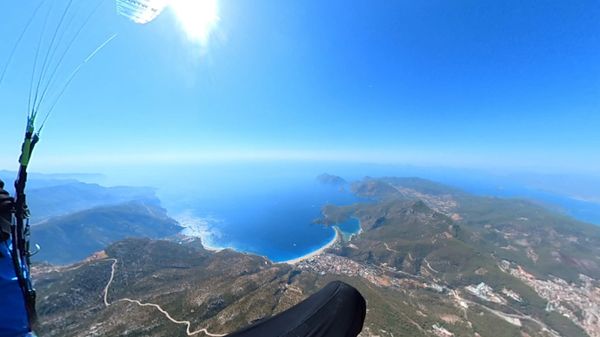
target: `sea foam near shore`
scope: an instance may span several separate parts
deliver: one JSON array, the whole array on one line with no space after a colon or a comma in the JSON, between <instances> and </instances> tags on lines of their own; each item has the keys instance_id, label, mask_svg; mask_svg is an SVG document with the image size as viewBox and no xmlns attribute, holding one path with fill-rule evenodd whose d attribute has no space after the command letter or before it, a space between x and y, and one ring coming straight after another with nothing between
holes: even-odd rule
<instances>
[{"instance_id":1,"label":"sea foam near shore","mask_svg":"<svg viewBox=\"0 0 600 337\"><path fill-rule=\"evenodd\" d=\"M189 237L196 238L200 238L205 249L213 251L219 251L228 248L234 248L232 247L223 247L217 244L216 242L221 235L219 231L216 227L220 220L212 217L198 217L193 215L191 211L187 211L172 217L184 228L179 234Z\"/></svg>"},{"instance_id":2,"label":"sea foam near shore","mask_svg":"<svg viewBox=\"0 0 600 337\"><path fill-rule=\"evenodd\" d=\"M182 211L173 213L184 228L181 234L191 237L199 237L207 248L218 249L229 248L244 253L266 256L273 262L283 262L294 261L316 255L331 246L338 240L346 240L360 229L355 222L341 223L337 226L340 231L338 234L333 228L314 221L322 217L322 206L327 205L348 205L356 200L355 196L332 187L314 183L308 183L288 187L259 186L234 194L213 195L209 198L201 198L191 201Z\"/></svg>"},{"instance_id":3,"label":"sea foam near shore","mask_svg":"<svg viewBox=\"0 0 600 337\"><path fill-rule=\"evenodd\" d=\"M219 220L211 217L196 217L190 212L185 212L173 217L183 228L180 234L189 237L196 238L200 238L205 249L213 251L219 251L228 248L244 253L252 253L232 247L227 247L220 245L216 242L221 235L217 227ZM342 239L341 230L334 226L335 232L335 236L327 243L315 250L295 258L283 261L275 261L273 262L282 263L295 264L310 258L321 254L326 250Z\"/></svg>"}]
</instances>

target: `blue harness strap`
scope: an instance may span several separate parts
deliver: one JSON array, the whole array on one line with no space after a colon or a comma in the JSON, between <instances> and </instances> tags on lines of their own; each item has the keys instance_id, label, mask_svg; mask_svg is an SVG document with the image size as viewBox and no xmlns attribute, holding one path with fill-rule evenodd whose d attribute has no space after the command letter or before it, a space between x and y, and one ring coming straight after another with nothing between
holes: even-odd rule
<instances>
[{"instance_id":1,"label":"blue harness strap","mask_svg":"<svg viewBox=\"0 0 600 337\"><path fill-rule=\"evenodd\" d=\"M0 242L0 337L23 337L29 335L29 321L23 293L19 284L14 268L13 261L11 255L11 240Z\"/></svg>"}]
</instances>

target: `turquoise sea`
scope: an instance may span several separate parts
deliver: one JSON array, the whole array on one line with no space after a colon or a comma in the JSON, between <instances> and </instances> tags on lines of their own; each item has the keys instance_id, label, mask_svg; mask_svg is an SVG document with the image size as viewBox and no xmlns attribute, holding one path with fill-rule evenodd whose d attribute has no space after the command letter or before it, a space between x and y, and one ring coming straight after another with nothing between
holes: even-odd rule
<instances>
[{"instance_id":1,"label":"turquoise sea","mask_svg":"<svg viewBox=\"0 0 600 337\"><path fill-rule=\"evenodd\" d=\"M261 188L255 184L250 188L241 188L232 193L203 195L187 201L188 207L175 216L181 223L189 227L183 233L201 237L208 248L232 248L238 251L247 252L265 256L273 261L278 262L299 258L323 247L335 237L334 227L324 225L315 220L320 219L322 207L327 204L348 205L358 201L356 197L348 191L346 187L325 185L312 181L307 181L290 185L274 186L270 184ZM338 226L345 238L360 231L358 219L349 219Z\"/></svg>"}]
</instances>

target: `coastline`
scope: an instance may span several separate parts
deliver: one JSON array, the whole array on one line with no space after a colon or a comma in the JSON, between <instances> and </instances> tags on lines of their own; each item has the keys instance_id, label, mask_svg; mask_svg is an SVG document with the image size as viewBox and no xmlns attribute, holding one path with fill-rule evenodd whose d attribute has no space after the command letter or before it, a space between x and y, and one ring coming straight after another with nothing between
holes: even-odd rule
<instances>
[{"instance_id":1,"label":"coastline","mask_svg":"<svg viewBox=\"0 0 600 337\"><path fill-rule=\"evenodd\" d=\"M359 229L357 233L353 233L346 239L345 234L338 226L332 226L335 232L334 237L328 242L319 248L313 251L299 257L282 261L273 261L270 257L264 256L255 252L250 252L234 247L225 247L215 244L213 239L220 235L211 224L219 221L210 217L200 217L194 216L189 212L184 212L173 217L183 228L180 234L189 238L200 238L203 246L206 250L213 252L218 252L225 249L230 249L243 254L262 256L273 263L284 263L294 265L305 260L315 257L323 253L338 242L351 240L354 236L358 235L363 231L359 221Z\"/></svg>"},{"instance_id":2,"label":"coastline","mask_svg":"<svg viewBox=\"0 0 600 337\"><path fill-rule=\"evenodd\" d=\"M352 217L350 218L356 220L358 226L358 230L357 231L349 232L344 231L341 227L337 227L340 231L344 242L348 242L352 240L363 232L362 225L360 221L361 220L356 217Z\"/></svg>"},{"instance_id":3,"label":"coastline","mask_svg":"<svg viewBox=\"0 0 600 337\"><path fill-rule=\"evenodd\" d=\"M293 265L310 258L317 256L321 254L326 250L333 246L335 244L340 240L342 235L337 227L338 226L334 226L335 234L334 238L329 242L327 244L316 250L300 257L293 259L291 259L286 261L276 262L279 263L285 263Z\"/></svg>"},{"instance_id":4,"label":"coastline","mask_svg":"<svg viewBox=\"0 0 600 337\"><path fill-rule=\"evenodd\" d=\"M186 237L193 238L199 238L204 248L205 249L212 252L218 252L225 249L236 249L232 247L223 247L216 245L213 241L213 237L219 234L212 227L210 223L218 220L211 218L204 218L193 216L190 210L171 217L176 220L182 228L180 234Z\"/></svg>"}]
</instances>

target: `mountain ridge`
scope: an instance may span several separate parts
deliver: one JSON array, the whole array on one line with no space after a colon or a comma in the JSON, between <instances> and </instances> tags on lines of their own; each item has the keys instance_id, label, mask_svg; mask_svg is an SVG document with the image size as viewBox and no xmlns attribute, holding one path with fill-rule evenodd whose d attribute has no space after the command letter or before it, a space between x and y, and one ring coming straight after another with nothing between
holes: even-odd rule
<instances>
[{"instance_id":1,"label":"mountain ridge","mask_svg":"<svg viewBox=\"0 0 600 337\"><path fill-rule=\"evenodd\" d=\"M31 242L41 245L42 249L38 255L34 256L34 261L44 261L61 264L72 263L83 259L93 253L102 249L113 242L130 237L139 237L162 238L178 234L182 228L176 221L168 217L165 210L155 205L132 201L123 204L102 206L63 216L55 217L35 226L32 231Z\"/></svg>"},{"instance_id":2,"label":"mountain ridge","mask_svg":"<svg viewBox=\"0 0 600 337\"><path fill-rule=\"evenodd\" d=\"M324 253L293 265L273 263L265 258L226 250L218 252L206 251L198 241L154 241L146 239L130 239L116 242L107 248L105 258L119 259L114 284L110 291L111 298L131 298L146 303L157 303L177 319L191 322L192 328L207 327L209 331L219 333L230 332L290 307L332 280L342 280L358 288L367 299L369 309L362 337L387 336L482 336L516 337L598 336L599 302L600 286L594 264L585 264L585 253L594 252L594 228L518 200L506 201L474 196L425 181L412 179L369 179L353 183L355 193L368 197L369 201L343 206L326 205L322 216L332 224L354 216L360 220L362 232L348 241L340 241ZM92 331L98 335L168 336L185 334L185 328L175 327L160 314L132 303L123 303L104 308L99 287L109 279L110 263L91 260L76 269L48 269L37 274L41 301L43 331L49 335L74 336ZM549 245L557 252L580 263L567 264L567 272L553 269L553 253L542 250ZM564 235L570 235L581 241L568 241L557 247L550 245L563 239ZM521 241L528 230L533 230L526 243ZM518 220L528 214L528 221ZM532 238L546 236L539 242Z\"/></svg>"}]
</instances>

